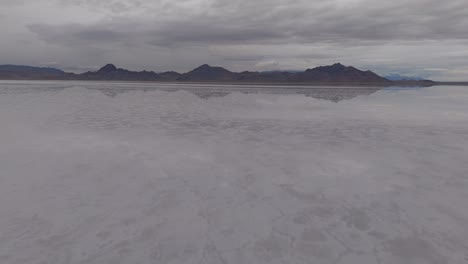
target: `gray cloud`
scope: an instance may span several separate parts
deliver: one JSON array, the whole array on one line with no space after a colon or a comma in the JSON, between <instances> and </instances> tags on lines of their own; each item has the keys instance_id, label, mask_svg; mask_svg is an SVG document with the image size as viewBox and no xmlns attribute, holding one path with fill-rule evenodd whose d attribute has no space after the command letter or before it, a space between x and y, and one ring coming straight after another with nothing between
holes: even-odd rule
<instances>
[{"instance_id":1,"label":"gray cloud","mask_svg":"<svg viewBox=\"0 0 468 264\"><path fill-rule=\"evenodd\" d=\"M110 43L115 42L127 37L130 37L128 33L115 31L111 29L100 28L84 27L82 25L72 24L61 26L52 26L37 24L28 25L28 28L35 33L42 39L47 42L54 44L79 45L90 43Z\"/></svg>"},{"instance_id":2,"label":"gray cloud","mask_svg":"<svg viewBox=\"0 0 468 264\"><path fill-rule=\"evenodd\" d=\"M0 6L6 7L11 6L23 5L25 2L25 0L3 0L0 2Z\"/></svg>"},{"instance_id":3,"label":"gray cloud","mask_svg":"<svg viewBox=\"0 0 468 264\"><path fill-rule=\"evenodd\" d=\"M108 0L104 1L100 0L61 0L60 3L65 6L79 6L87 8L91 8L95 10L98 9L109 12L114 13L121 13L130 11L134 9L140 8L144 8L143 2L138 0L125 1L113 0Z\"/></svg>"},{"instance_id":4,"label":"gray cloud","mask_svg":"<svg viewBox=\"0 0 468 264\"><path fill-rule=\"evenodd\" d=\"M239 56L222 56L222 59L225 61L245 62L245 61L249 62L250 61L260 61L266 58L265 57L265 56L246 55L243 56L241 55Z\"/></svg>"},{"instance_id":5,"label":"gray cloud","mask_svg":"<svg viewBox=\"0 0 468 264\"><path fill-rule=\"evenodd\" d=\"M104 1L92 0L61 0L57 6L49 5L50 12L74 11L84 17L52 19L46 21L29 19L24 25L29 33L33 33L31 42L41 41L48 46L59 47L64 50L73 49L72 54L89 54L90 49L101 50L108 55L108 61L124 61L129 66L139 68L151 65L151 61L158 61L159 68L165 65L181 70L206 62L218 64L235 69L247 68L254 69L258 63L274 61L282 68L301 68L338 60L359 66L391 70L392 64L404 68L429 68L427 64L436 63L463 69L467 67L468 62L462 62L456 53L444 57L437 55L448 49L460 51L468 41L468 3L464 0L453 0L446 2L431 0L414 0L409 3L405 0L384 1L356 0L313 1L307 0L254 0L250 1L232 0L185 0L181 1L117 0ZM72 55L66 55L60 64L73 60ZM79 64L99 64L94 57L92 62Z\"/></svg>"},{"instance_id":6,"label":"gray cloud","mask_svg":"<svg viewBox=\"0 0 468 264\"><path fill-rule=\"evenodd\" d=\"M187 44L282 43L310 43L323 42L344 43L348 45L352 42L363 44L370 42L379 43L398 40L403 41L462 39L468 39L468 4L463 0L454 0L449 3L432 0L413 1L411 4L401 0L383 4L368 0L351 3L343 7L332 4L324 4L318 5L312 1L267 1L259 0L250 2L214 0L203 12L178 15L177 10L165 10L175 14L168 16L163 13L163 17L134 17L122 18L116 17L111 21L100 22L89 25L72 24L54 25L40 24L30 25L29 28L43 39L54 43L61 42L68 44L90 41L96 43L131 39L160 46L180 46ZM141 7L141 3L137 1L111 1L104 5L101 1L89 0L85 1L67 0L67 3L104 6L113 10L112 6L120 6L122 12L132 7Z\"/></svg>"}]
</instances>

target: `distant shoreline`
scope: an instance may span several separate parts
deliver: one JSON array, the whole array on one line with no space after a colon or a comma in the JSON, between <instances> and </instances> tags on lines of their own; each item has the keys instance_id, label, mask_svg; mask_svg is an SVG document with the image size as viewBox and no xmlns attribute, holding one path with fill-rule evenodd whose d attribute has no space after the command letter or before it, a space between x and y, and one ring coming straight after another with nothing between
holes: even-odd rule
<instances>
[{"instance_id":1,"label":"distant shoreline","mask_svg":"<svg viewBox=\"0 0 468 264\"><path fill-rule=\"evenodd\" d=\"M47 81L56 82L91 82L114 83L140 83L171 84L175 85L179 84L222 85L234 85L251 86L249 85L260 86L264 85L273 86L313 86L336 87L394 87L420 87L443 86L468 86L468 82L443 82L421 83L420 81L410 82L394 81L391 83L319 83L297 83L287 82L283 83L275 82L243 82L237 81L233 82L213 81L175 81L157 80L153 81L137 80L92 80L58 79L4 79L0 78L0 81L30 81L49 82Z\"/></svg>"}]
</instances>

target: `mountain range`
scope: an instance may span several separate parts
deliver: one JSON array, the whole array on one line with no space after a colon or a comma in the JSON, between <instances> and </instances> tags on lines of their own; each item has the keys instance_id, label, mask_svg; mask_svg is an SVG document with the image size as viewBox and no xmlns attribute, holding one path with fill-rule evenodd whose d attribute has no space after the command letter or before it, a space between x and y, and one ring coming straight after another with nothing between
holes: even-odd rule
<instances>
[{"instance_id":1,"label":"mountain range","mask_svg":"<svg viewBox=\"0 0 468 264\"><path fill-rule=\"evenodd\" d=\"M7 65L0 65L0 79L16 80L35 79L45 79L43 80L52 79L58 79L63 77L66 73L63 71L58 69L27 66Z\"/></svg>"},{"instance_id":2,"label":"mountain range","mask_svg":"<svg viewBox=\"0 0 468 264\"><path fill-rule=\"evenodd\" d=\"M426 80L396 81L385 78L371 71L363 71L351 66L345 66L339 63L328 66L322 66L306 70L302 72L272 71L274 72L253 72L249 71L237 72L233 72L221 67L215 67L205 64L198 67L186 73L180 73L172 71L157 73L153 71L134 71L118 68L112 64L108 64L96 71L90 71L79 74L65 72L61 70L52 68L44 68L27 66L5 65L0 65L0 79L7 80L91 80L114 81L155 81L178 82L215 82L238 83L274 83L321 84L338 85L342 84L365 85L391 85L403 82L418 83L426 85L431 85L432 81Z\"/></svg>"}]
</instances>

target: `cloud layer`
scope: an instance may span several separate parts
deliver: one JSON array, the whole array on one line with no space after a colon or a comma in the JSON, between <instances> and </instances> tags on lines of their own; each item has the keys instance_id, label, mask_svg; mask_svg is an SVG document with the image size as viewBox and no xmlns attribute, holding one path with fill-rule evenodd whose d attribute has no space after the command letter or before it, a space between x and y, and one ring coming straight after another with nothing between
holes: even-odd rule
<instances>
[{"instance_id":1,"label":"cloud layer","mask_svg":"<svg viewBox=\"0 0 468 264\"><path fill-rule=\"evenodd\" d=\"M468 68L468 53L465 48L468 41L468 3L463 0L444 2L434 0L394 1L348 0L319 1L301 0L254 0L250 1L230 0L186 0L182 1L116 0L108 1L86 0L62 0L58 1L34 0L1 2L0 18L16 24L15 28L2 30L8 37L0 41L0 55L11 63L54 64L78 68L93 68L107 62L113 62L125 67L138 69L147 68L157 70L173 69L183 71L203 63L217 64L234 70L245 69L255 70L267 65L283 69L300 69L338 61L369 69L375 69L381 73L399 73L429 76L435 78L450 80L462 79ZM26 53L15 50L21 48L28 49Z\"/></svg>"}]
</instances>

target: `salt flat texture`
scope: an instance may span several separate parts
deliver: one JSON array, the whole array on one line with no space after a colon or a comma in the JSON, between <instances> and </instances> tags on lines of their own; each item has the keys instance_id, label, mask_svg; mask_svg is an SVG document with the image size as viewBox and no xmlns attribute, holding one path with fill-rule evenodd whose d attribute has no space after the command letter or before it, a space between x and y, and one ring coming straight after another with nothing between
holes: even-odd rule
<instances>
[{"instance_id":1,"label":"salt flat texture","mask_svg":"<svg viewBox=\"0 0 468 264\"><path fill-rule=\"evenodd\" d=\"M169 91L154 84L1 82L0 88L0 264L58 264L117 263L274 264L316 263L353 264L459 264L468 264L468 87L435 87L422 89L365 91L345 96L330 91L330 100L321 100L296 92L278 92L281 88L262 88L252 94L244 94L241 87L191 87L200 94L189 90Z\"/></svg>"}]
</instances>

